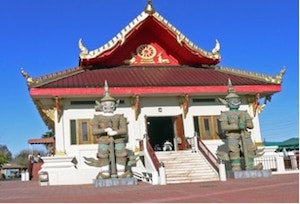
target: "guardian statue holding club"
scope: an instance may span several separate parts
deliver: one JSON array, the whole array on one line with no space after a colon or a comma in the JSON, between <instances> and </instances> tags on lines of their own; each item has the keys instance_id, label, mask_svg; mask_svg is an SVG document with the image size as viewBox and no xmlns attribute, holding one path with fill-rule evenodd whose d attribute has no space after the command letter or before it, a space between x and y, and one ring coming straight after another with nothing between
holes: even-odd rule
<instances>
[{"instance_id":1,"label":"guardian statue holding club","mask_svg":"<svg viewBox=\"0 0 300 204\"><path fill-rule=\"evenodd\" d=\"M241 104L241 100L239 96L235 93L230 79L228 79L228 95L223 99L218 99L230 109L227 111L222 111L219 120L221 124L221 130L225 133L227 140L228 150L228 154L224 152L218 152L218 157L223 160L230 160L231 168L232 171L239 171L243 170L241 163L241 159L244 158L245 164L245 170L261 170L263 167L261 163L254 165L254 157L261 156L259 151L252 141L251 134L252 133L248 130L253 128L253 123L251 118L247 111L239 110Z\"/></svg>"},{"instance_id":2,"label":"guardian statue holding club","mask_svg":"<svg viewBox=\"0 0 300 204\"><path fill-rule=\"evenodd\" d=\"M94 117L91 122L92 126L92 134L96 137L98 141L98 145L97 160L92 158L85 158L86 162L85 163L91 166L95 166L100 167L100 171L98 175L97 174L97 179L122 178L127 178L132 177L131 169L127 167L135 165L135 159L134 155L130 155L129 151L125 149L126 145L127 129L127 120L123 114L116 114L114 113L119 102L109 94L107 82L105 80L104 92L104 96L101 100L96 102L95 111L103 111L103 113L94 115Z\"/></svg>"}]
</instances>

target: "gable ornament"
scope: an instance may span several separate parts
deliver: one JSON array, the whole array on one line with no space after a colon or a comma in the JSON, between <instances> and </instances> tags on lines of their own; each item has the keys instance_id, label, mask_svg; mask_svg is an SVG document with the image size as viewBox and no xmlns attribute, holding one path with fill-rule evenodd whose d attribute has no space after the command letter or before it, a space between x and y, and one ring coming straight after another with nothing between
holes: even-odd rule
<instances>
[{"instance_id":1,"label":"gable ornament","mask_svg":"<svg viewBox=\"0 0 300 204\"><path fill-rule=\"evenodd\" d=\"M185 119L188 111L189 103L189 96L190 95L186 94L182 96L179 96L179 103L180 107L183 109L183 113Z\"/></svg>"},{"instance_id":2,"label":"gable ornament","mask_svg":"<svg viewBox=\"0 0 300 204\"><path fill-rule=\"evenodd\" d=\"M131 104L135 114L135 120L137 120L140 113L140 99L139 95L135 95L137 96L132 97L131 102Z\"/></svg>"}]
</instances>

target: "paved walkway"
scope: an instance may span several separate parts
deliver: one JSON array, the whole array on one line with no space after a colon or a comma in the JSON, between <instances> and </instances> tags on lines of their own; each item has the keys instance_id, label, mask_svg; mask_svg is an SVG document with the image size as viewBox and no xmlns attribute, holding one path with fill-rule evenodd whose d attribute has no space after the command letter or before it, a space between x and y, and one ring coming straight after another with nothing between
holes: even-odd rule
<instances>
[{"instance_id":1,"label":"paved walkway","mask_svg":"<svg viewBox=\"0 0 300 204\"><path fill-rule=\"evenodd\" d=\"M18 202L22 203L31 202L39 203L46 202L63 202L80 203L99 202L122 202L147 203L168 202L185 203L189 202L206 203L271 203L299 203L299 173L293 173L289 174L273 175L271 177L265 178L239 179L229 179L223 183L219 181L161 185L152 185L140 182L136 185L132 186L122 186L95 188L93 184L87 185L57 186L40 186L38 181L0 181L0 202L10 203L11 202Z\"/></svg>"}]
</instances>

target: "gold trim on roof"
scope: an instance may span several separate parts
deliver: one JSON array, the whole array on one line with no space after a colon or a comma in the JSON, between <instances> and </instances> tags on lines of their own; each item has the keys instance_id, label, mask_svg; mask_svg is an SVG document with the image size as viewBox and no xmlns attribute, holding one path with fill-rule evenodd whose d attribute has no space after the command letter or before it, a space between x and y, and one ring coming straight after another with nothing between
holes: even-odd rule
<instances>
[{"instance_id":1,"label":"gold trim on roof","mask_svg":"<svg viewBox=\"0 0 300 204\"><path fill-rule=\"evenodd\" d=\"M219 66L221 67L216 67L216 71L217 70L224 72L233 74L244 77L249 77L258 80L263 81L268 83L277 84L281 84L283 79L283 75L285 74L286 70L286 69L284 66L282 69L276 76L272 76L248 71L231 68L225 67Z\"/></svg>"},{"instance_id":2,"label":"gold trim on roof","mask_svg":"<svg viewBox=\"0 0 300 204\"><path fill-rule=\"evenodd\" d=\"M84 70L82 67L76 67L74 68L65 70L42 76L42 77L33 78L25 72L23 68L21 70L21 74L26 78L27 84L30 87L38 87L51 82L54 81L68 77L85 71Z\"/></svg>"},{"instance_id":3,"label":"gold trim on roof","mask_svg":"<svg viewBox=\"0 0 300 204\"><path fill-rule=\"evenodd\" d=\"M145 10L132 21L114 37L114 38L104 45L97 49L90 51L84 46L80 38L78 43L80 51L81 51L79 55L81 59L90 59L94 58L111 49L115 47L118 43L123 44L126 38L127 34L144 21L147 17L152 16L154 17L164 25L171 31L172 31L175 36L177 36L177 42L181 45L186 44L191 50L211 59L221 59L220 50L220 45L218 40L216 40L216 44L214 48L213 48L211 52L206 51L200 48L185 36L181 32L165 19L157 12L153 8L152 1L148 1L148 3Z\"/></svg>"},{"instance_id":4,"label":"gold trim on roof","mask_svg":"<svg viewBox=\"0 0 300 204\"><path fill-rule=\"evenodd\" d=\"M254 117L260 114L266 108L267 102L271 102L272 94L266 95L264 97L264 103L262 104L261 105L260 100L262 97L260 93L256 93L255 95L249 95L247 96L248 106L252 108L253 114Z\"/></svg>"},{"instance_id":5,"label":"gold trim on roof","mask_svg":"<svg viewBox=\"0 0 300 204\"><path fill-rule=\"evenodd\" d=\"M152 15L163 24L177 36L177 41L181 46L183 42L184 43L192 50L199 53L204 56L213 59L221 59L221 56L219 52L220 50L220 44L218 40L216 40L216 44L214 48L213 48L211 52L206 51L200 48L196 45L182 33L164 18L158 13L156 12Z\"/></svg>"},{"instance_id":6,"label":"gold trim on roof","mask_svg":"<svg viewBox=\"0 0 300 204\"><path fill-rule=\"evenodd\" d=\"M55 131L55 124L54 120L55 108L53 106L51 107L46 108L42 103L41 101L37 99L33 99L33 101L37 108L40 115L45 123L49 129L51 129Z\"/></svg>"},{"instance_id":7,"label":"gold trim on roof","mask_svg":"<svg viewBox=\"0 0 300 204\"><path fill-rule=\"evenodd\" d=\"M82 39L79 40L79 48L81 51L81 53L79 55L81 59L90 59L94 58L111 49L117 45L119 43L122 45L124 42L128 33L136 26L144 20L149 16L147 13L143 12L138 16L123 29L111 40L110 41L99 48L91 51L87 51L89 50L82 44Z\"/></svg>"},{"instance_id":8,"label":"gold trim on roof","mask_svg":"<svg viewBox=\"0 0 300 204\"><path fill-rule=\"evenodd\" d=\"M145 13L148 13L150 15L156 12L155 11L155 10L152 4L152 0L148 0L145 10Z\"/></svg>"},{"instance_id":9,"label":"gold trim on roof","mask_svg":"<svg viewBox=\"0 0 300 204\"><path fill-rule=\"evenodd\" d=\"M187 94L179 96L178 101L180 106L183 110L183 113L185 119L189 109L189 96L190 95Z\"/></svg>"},{"instance_id":10,"label":"gold trim on roof","mask_svg":"<svg viewBox=\"0 0 300 204\"><path fill-rule=\"evenodd\" d=\"M140 113L140 96L138 95L136 95L132 97L131 100L131 105L134 110L135 120L137 120Z\"/></svg>"},{"instance_id":11,"label":"gold trim on roof","mask_svg":"<svg viewBox=\"0 0 300 204\"><path fill-rule=\"evenodd\" d=\"M286 69L284 66L283 69L274 77L266 77L265 80L272 83L280 84L282 83L283 75L285 74L286 70Z\"/></svg>"},{"instance_id":12,"label":"gold trim on roof","mask_svg":"<svg viewBox=\"0 0 300 204\"><path fill-rule=\"evenodd\" d=\"M54 100L55 100L55 106L57 117L57 122L59 123L61 118L63 114L64 109L63 104L64 106L63 99L60 97L56 96Z\"/></svg>"},{"instance_id":13,"label":"gold trim on roof","mask_svg":"<svg viewBox=\"0 0 300 204\"><path fill-rule=\"evenodd\" d=\"M34 80L22 67L21 69L21 73L26 80L27 81L27 85L30 86L37 84L39 81L40 80Z\"/></svg>"}]
</instances>

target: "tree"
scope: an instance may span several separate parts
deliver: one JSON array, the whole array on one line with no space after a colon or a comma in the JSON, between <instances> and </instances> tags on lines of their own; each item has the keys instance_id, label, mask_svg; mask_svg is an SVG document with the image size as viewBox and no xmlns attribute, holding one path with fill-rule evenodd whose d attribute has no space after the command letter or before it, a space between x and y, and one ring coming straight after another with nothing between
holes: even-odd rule
<instances>
[{"instance_id":1,"label":"tree","mask_svg":"<svg viewBox=\"0 0 300 204\"><path fill-rule=\"evenodd\" d=\"M13 158L12 163L17 164L23 166L27 166L28 164L29 155L32 153L28 150L23 150L21 151L20 152L20 153L16 155L14 159ZM39 155L37 154L44 155L45 155L45 152L41 150L37 150L33 152L33 155Z\"/></svg>"},{"instance_id":2,"label":"tree","mask_svg":"<svg viewBox=\"0 0 300 204\"><path fill-rule=\"evenodd\" d=\"M12 157L12 155L10 151L8 149L6 145L0 145L0 166L11 161Z\"/></svg>"},{"instance_id":3,"label":"tree","mask_svg":"<svg viewBox=\"0 0 300 204\"><path fill-rule=\"evenodd\" d=\"M42 138L47 138L54 137L55 136L53 131L51 130L46 132L42 135Z\"/></svg>"},{"instance_id":4,"label":"tree","mask_svg":"<svg viewBox=\"0 0 300 204\"><path fill-rule=\"evenodd\" d=\"M48 143L43 145L45 146L47 150L47 154L51 154L50 155L54 154L54 150L55 152L54 148L55 148L53 143ZM55 135L52 129L50 129L50 130L43 134L42 137L43 138L51 138L51 137L55 138Z\"/></svg>"},{"instance_id":5,"label":"tree","mask_svg":"<svg viewBox=\"0 0 300 204\"><path fill-rule=\"evenodd\" d=\"M13 160L13 163L23 166L27 166L28 164L28 157L30 153L29 150L22 150L18 155L17 154Z\"/></svg>"}]
</instances>

